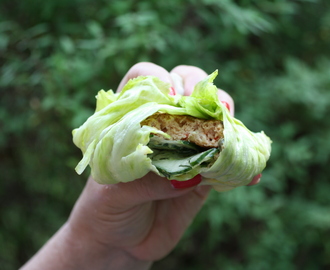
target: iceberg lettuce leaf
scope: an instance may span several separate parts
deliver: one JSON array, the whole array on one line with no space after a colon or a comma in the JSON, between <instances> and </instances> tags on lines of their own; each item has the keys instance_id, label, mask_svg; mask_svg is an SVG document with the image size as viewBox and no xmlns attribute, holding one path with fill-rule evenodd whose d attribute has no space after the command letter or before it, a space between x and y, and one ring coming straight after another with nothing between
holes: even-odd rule
<instances>
[{"instance_id":1,"label":"iceberg lettuce leaf","mask_svg":"<svg viewBox=\"0 0 330 270\"><path fill-rule=\"evenodd\" d=\"M106 184L132 181L142 177L150 171L162 176L182 181L190 179L197 174L201 174L203 178L202 184L212 185L217 191L225 191L249 183L255 175L259 174L265 167L271 151L271 141L263 132L255 133L250 131L238 120L231 116L226 107L218 100L217 87L212 83L217 74L217 70L197 84L191 96L169 95L169 89L170 85L152 76L141 76L129 81L120 93L115 93L111 90L107 91L101 90L96 97L97 102L95 113L87 119L83 125L73 131L73 142L82 150L83 156L75 171L80 174L89 165L94 179L101 184ZM186 115L206 119L215 119L223 121L224 127L224 140L216 155L211 150L212 154L204 155L203 151L193 154L202 161L197 163L188 170L182 170L182 174L174 174L166 171L166 162L159 161L159 157L149 144L151 135L159 133L170 140L170 136L163 132L147 126L140 126L142 121L156 112L167 113L174 115ZM175 157L175 151L167 155L169 160L168 164L175 164L179 167L185 167L191 160L191 156L187 157L181 156Z\"/></svg>"}]
</instances>

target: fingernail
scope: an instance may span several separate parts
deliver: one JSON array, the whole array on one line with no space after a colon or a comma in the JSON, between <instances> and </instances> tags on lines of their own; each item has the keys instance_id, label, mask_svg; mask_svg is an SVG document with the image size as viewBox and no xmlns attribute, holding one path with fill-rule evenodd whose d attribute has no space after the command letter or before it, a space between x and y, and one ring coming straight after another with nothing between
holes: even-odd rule
<instances>
[{"instance_id":1,"label":"fingernail","mask_svg":"<svg viewBox=\"0 0 330 270\"><path fill-rule=\"evenodd\" d=\"M257 184L260 182L262 174L257 174L259 175L256 175L248 185L249 186Z\"/></svg>"},{"instance_id":2,"label":"fingernail","mask_svg":"<svg viewBox=\"0 0 330 270\"><path fill-rule=\"evenodd\" d=\"M257 175L252 179L257 183L260 181L262 174L257 174L259 175Z\"/></svg>"},{"instance_id":3,"label":"fingernail","mask_svg":"<svg viewBox=\"0 0 330 270\"><path fill-rule=\"evenodd\" d=\"M228 110L229 112L230 110L230 105L225 101L221 101L225 106Z\"/></svg>"},{"instance_id":4,"label":"fingernail","mask_svg":"<svg viewBox=\"0 0 330 270\"><path fill-rule=\"evenodd\" d=\"M178 189L187 188L195 186L199 184L202 180L202 179L201 175L196 175L196 176L189 180L181 181L175 180L171 180L170 182L173 188Z\"/></svg>"},{"instance_id":5,"label":"fingernail","mask_svg":"<svg viewBox=\"0 0 330 270\"><path fill-rule=\"evenodd\" d=\"M169 95L174 95L172 96L176 95L176 91L175 91L174 87L170 87L169 89L170 89Z\"/></svg>"}]
</instances>

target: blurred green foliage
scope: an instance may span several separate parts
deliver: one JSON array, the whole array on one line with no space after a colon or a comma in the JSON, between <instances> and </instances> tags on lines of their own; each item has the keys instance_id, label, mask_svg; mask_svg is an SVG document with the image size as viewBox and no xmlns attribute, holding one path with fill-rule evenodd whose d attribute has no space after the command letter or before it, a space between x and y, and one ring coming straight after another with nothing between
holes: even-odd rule
<instances>
[{"instance_id":1,"label":"blurred green foliage","mask_svg":"<svg viewBox=\"0 0 330 270\"><path fill-rule=\"evenodd\" d=\"M82 156L72 143L71 130L79 125L93 112L96 92L101 89L116 88L122 77L133 64L140 61L150 61L170 69L179 64L188 64L201 67L209 73L219 68L216 85L229 92L236 100L236 116L254 131L264 130L273 140L273 153L260 185L242 188L222 194L212 192L210 198L176 249L167 257L155 264L153 269L290 269L330 269L330 168L329 164L330 142L330 2L325 0L188 0L147 1L65 0L1 0L0 5L0 162L1 180L0 185L1 211L0 244L0 265L3 270L16 269L38 250L42 245L66 220L75 201L81 192L87 175L77 176L73 169Z\"/></svg>"}]
</instances>

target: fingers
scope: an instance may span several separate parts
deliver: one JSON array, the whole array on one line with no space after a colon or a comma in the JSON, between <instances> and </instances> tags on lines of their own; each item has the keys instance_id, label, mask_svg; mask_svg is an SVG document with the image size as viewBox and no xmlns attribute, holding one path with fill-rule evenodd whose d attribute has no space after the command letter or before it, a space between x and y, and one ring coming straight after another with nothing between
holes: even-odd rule
<instances>
[{"instance_id":1,"label":"fingers","mask_svg":"<svg viewBox=\"0 0 330 270\"><path fill-rule=\"evenodd\" d=\"M129 80L135 78L139 76L145 76L149 75L158 77L161 80L168 83L172 84L171 78L170 75L167 70L166 70L162 67L152 63L146 62L142 62L136 64L129 69L129 70L123 78L119 85L117 89L117 92L119 92Z\"/></svg>"},{"instance_id":2,"label":"fingers","mask_svg":"<svg viewBox=\"0 0 330 270\"><path fill-rule=\"evenodd\" d=\"M207 77L208 75L205 71L197 67L184 65L180 65L171 70L170 74L177 74L182 78L184 87L184 95L190 95L193 91L194 88L196 84ZM219 89L218 93L219 99L220 101L224 101L228 103L230 108L230 112L233 117L234 113L234 102L230 95L226 92L220 89Z\"/></svg>"},{"instance_id":3,"label":"fingers","mask_svg":"<svg viewBox=\"0 0 330 270\"><path fill-rule=\"evenodd\" d=\"M173 84L173 81L169 72L162 67L152 63L146 62L142 62L134 65L130 69L126 74L120 83L117 89L117 92L121 90L126 83L131 79L135 78L139 76L144 76L151 75L157 77L163 81L168 83ZM208 74L203 70L197 67L184 65L180 65L171 70L172 75L178 74L182 79L183 84L184 88L184 95L190 95L194 88L197 83L205 78ZM227 102L229 104L230 110L231 115L234 115L234 102L230 95L223 90L219 89L218 96L219 96L219 100Z\"/></svg>"},{"instance_id":4,"label":"fingers","mask_svg":"<svg viewBox=\"0 0 330 270\"><path fill-rule=\"evenodd\" d=\"M204 71L201 69L197 67L184 65L180 65L172 69L170 73L174 73L179 75L183 80L184 90L184 95L189 96L192 92L194 88L195 85L200 81L206 78L208 74Z\"/></svg>"}]
</instances>

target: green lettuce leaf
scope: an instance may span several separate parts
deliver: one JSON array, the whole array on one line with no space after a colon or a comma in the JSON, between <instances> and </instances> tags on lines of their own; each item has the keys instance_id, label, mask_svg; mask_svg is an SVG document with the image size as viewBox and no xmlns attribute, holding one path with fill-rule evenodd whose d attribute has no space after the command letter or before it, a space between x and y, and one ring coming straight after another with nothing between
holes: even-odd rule
<instances>
[{"instance_id":1,"label":"green lettuce leaf","mask_svg":"<svg viewBox=\"0 0 330 270\"><path fill-rule=\"evenodd\" d=\"M111 90L107 91L101 90L96 97L96 109L94 114L88 118L84 124L78 128L73 130L73 143L82 150L83 157L76 168L77 173L81 174L87 166L91 167L92 177L101 184L107 184L132 181L142 177L150 171L167 178L182 181L190 179L200 173L203 178L202 184L212 185L217 191L225 191L239 186L248 184L254 176L262 172L270 155L271 147L271 141L263 132L255 133L248 130L241 122L230 115L226 107L218 100L217 88L212 82L217 75L216 71L197 84L191 96L169 95L169 89L170 85L152 76L142 76L129 81L120 93L115 93ZM224 140L218 150L202 150L185 155L179 154L169 149L163 151L153 148L154 143L149 144L152 134L159 133L170 140L170 135L151 127L140 125L142 121L157 112L162 112L174 115L186 115L206 119L215 119L223 121L224 127ZM182 170L170 171L170 168L187 168ZM182 142L170 146L182 145Z\"/></svg>"}]
</instances>

